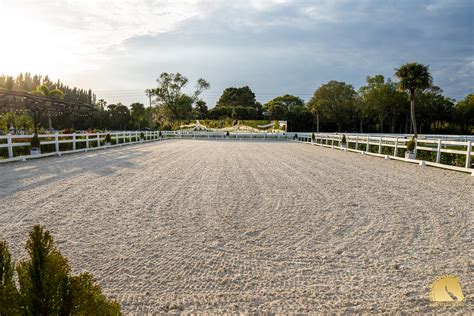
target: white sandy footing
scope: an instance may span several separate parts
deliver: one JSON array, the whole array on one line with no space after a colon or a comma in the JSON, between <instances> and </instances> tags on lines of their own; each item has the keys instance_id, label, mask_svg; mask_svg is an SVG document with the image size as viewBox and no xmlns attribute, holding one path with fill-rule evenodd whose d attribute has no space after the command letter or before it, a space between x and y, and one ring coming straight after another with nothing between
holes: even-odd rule
<instances>
[{"instance_id":1,"label":"white sandy footing","mask_svg":"<svg viewBox=\"0 0 474 316\"><path fill-rule=\"evenodd\" d=\"M108 295L119 300L125 313L202 312L371 312L473 312L474 286L472 254L472 226L474 199L474 177L461 173L429 168L292 142L172 140L162 142L25 162L0 165L0 238L8 241L15 257L25 256L24 245L27 233L33 224L40 223L52 232L60 249L70 260L74 272L90 271L94 274ZM443 274L458 274L466 298L464 306L447 308L431 307L428 300L430 283Z\"/></svg>"}]
</instances>

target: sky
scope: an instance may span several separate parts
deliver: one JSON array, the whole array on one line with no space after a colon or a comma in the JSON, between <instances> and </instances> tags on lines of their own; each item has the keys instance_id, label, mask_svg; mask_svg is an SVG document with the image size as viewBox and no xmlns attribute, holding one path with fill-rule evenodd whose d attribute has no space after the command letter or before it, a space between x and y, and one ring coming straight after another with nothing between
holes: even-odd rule
<instances>
[{"instance_id":1,"label":"sky","mask_svg":"<svg viewBox=\"0 0 474 316\"><path fill-rule=\"evenodd\" d=\"M149 104L143 90L156 87L156 80L162 72L174 73L179 72L189 79L188 91L192 91L196 81L202 76L212 87L201 96L212 108L224 89L232 86L239 87L247 85L255 92L258 101L264 103L277 96L288 93L308 100L318 87L331 80L344 81L357 89L364 84L368 75L382 74L386 77L393 77L395 68L404 63L415 61L429 65L435 84L443 89L446 96L459 100L474 92L474 0L312 0L256 0L252 1L200 0L187 1L139 0L106 1L100 0L0 0L0 73L16 76L20 72L48 75L69 85L93 90L97 96L111 103L119 102L128 105L134 102Z\"/></svg>"}]
</instances>

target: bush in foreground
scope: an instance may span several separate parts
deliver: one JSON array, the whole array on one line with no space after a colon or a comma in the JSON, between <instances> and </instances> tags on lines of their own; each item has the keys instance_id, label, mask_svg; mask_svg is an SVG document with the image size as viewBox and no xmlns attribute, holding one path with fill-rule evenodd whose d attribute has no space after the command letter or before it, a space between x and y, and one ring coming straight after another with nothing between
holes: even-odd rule
<instances>
[{"instance_id":1,"label":"bush in foreground","mask_svg":"<svg viewBox=\"0 0 474 316\"><path fill-rule=\"evenodd\" d=\"M39 225L35 225L31 231L26 246L29 257L29 260L21 260L15 267L12 263L7 243L0 240L0 315L120 315L120 307L118 303L108 300L103 294L100 286L96 284L92 275L85 273L72 277L68 261L54 245L53 239L49 232L45 230ZM14 281L16 271L18 280L16 285Z\"/></svg>"}]
</instances>

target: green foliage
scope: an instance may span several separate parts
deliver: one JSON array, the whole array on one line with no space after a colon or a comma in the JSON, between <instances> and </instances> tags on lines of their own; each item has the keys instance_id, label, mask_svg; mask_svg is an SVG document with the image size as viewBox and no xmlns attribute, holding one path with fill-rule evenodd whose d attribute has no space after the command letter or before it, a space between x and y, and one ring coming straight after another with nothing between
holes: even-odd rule
<instances>
[{"instance_id":1,"label":"green foliage","mask_svg":"<svg viewBox=\"0 0 474 316\"><path fill-rule=\"evenodd\" d=\"M239 124L242 125L248 126L259 129L259 125L266 125L271 123L271 121L269 120L239 120ZM273 126L275 127L277 123L278 125L277 129L278 127L279 129L279 125L277 121L276 124Z\"/></svg>"},{"instance_id":2,"label":"green foliage","mask_svg":"<svg viewBox=\"0 0 474 316\"><path fill-rule=\"evenodd\" d=\"M391 131L393 131L395 122L400 119L400 115L407 109L408 101L405 94L397 90L397 85L389 79L386 82L382 75L376 75L372 77L368 76L367 79L367 85L360 88L359 94L360 96L359 111L364 120L367 120L375 118L378 124L378 131L383 132L385 123L388 122L391 126Z\"/></svg>"},{"instance_id":3,"label":"green foliage","mask_svg":"<svg viewBox=\"0 0 474 316\"><path fill-rule=\"evenodd\" d=\"M285 94L285 95L277 97L271 100L264 105L263 108L267 115L270 119L279 120L285 119L289 110L293 109L297 107L304 107L304 101L298 97L291 95Z\"/></svg>"},{"instance_id":4,"label":"green foliage","mask_svg":"<svg viewBox=\"0 0 474 316\"><path fill-rule=\"evenodd\" d=\"M104 140L106 144L107 143L111 143L112 141L111 135L108 133L107 133Z\"/></svg>"},{"instance_id":5,"label":"green foliage","mask_svg":"<svg viewBox=\"0 0 474 316\"><path fill-rule=\"evenodd\" d=\"M416 141L415 137L412 137L412 139L406 142L406 146L408 151L413 152L416 146Z\"/></svg>"},{"instance_id":6,"label":"green foliage","mask_svg":"<svg viewBox=\"0 0 474 316\"><path fill-rule=\"evenodd\" d=\"M196 89L192 95L188 95L183 92L188 83L188 79L179 73L174 74L163 72L157 80L158 86L154 89L149 89L150 93L155 96L158 106L163 108L165 113L168 113L169 119L174 120L188 118L192 110L192 105L203 91L210 88L210 84L201 78L197 81Z\"/></svg>"},{"instance_id":7,"label":"green foliage","mask_svg":"<svg viewBox=\"0 0 474 316\"><path fill-rule=\"evenodd\" d=\"M457 103L454 114L454 118L460 126L460 131L463 133L474 133L474 92L465 97L465 99Z\"/></svg>"},{"instance_id":8,"label":"green foliage","mask_svg":"<svg viewBox=\"0 0 474 316\"><path fill-rule=\"evenodd\" d=\"M59 89L51 89L46 85L43 84L36 87L36 91L35 92L40 95L51 98L63 99L64 97L64 92Z\"/></svg>"},{"instance_id":9,"label":"green foliage","mask_svg":"<svg viewBox=\"0 0 474 316\"><path fill-rule=\"evenodd\" d=\"M432 78L429 72L428 66L423 65L415 62L402 65L401 67L397 69L395 74L398 78L400 80L399 85L401 90L409 91L410 103L410 114L413 131L416 138L418 131L417 133L417 129L414 100L415 99L416 91L422 92L426 89L432 86Z\"/></svg>"},{"instance_id":10,"label":"green foliage","mask_svg":"<svg viewBox=\"0 0 474 316\"><path fill-rule=\"evenodd\" d=\"M7 243L4 241L0 241L0 315L20 315L19 300L19 295L16 289L13 278L14 274L14 269L11 261L11 257L9 251Z\"/></svg>"},{"instance_id":11,"label":"green foliage","mask_svg":"<svg viewBox=\"0 0 474 316\"><path fill-rule=\"evenodd\" d=\"M247 107L255 108L256 102L255 94L252 91L247 85L243 87L237 88L234 87L226 88L223 92L216 104L216 107L229 107L231 108L242 107L246 108Z\"/></svg>"},{"instance_id":12,"label":"green foliage","mask_svg":"<svg viewBox=\"0 0 474 316\"><path fill-rule=\"evenodd\" d=\"M312 133L311 138L313 142L316 138L314 133Z\"/></svg>"},{"instance_id":13,"label":"green foliage","mask_svg":"<svg viewBox=\"0 0 474 316\"><path fill-rule=\"evenodd\" d=\"M44 85L49 90L59 90L62 92L54 92L48 97L61 97L61 93L66 101L76 101L91 104L96 103L96 97L91 90L80 89L75 87L70 87L63 84L60 80L53 82L48 76L36 75L27 72L25 73L21 73L15 78L10 76L0 75L0 88L4 88L10 90L26 92L34 91L36 92L38 86ZM41 91L40 94L44 95Z\"/></svg>"},{"instance_id":14,"label":"green foliage","mask_svg":"<svg viewBox=\"0 0 474 316\"><path fill-rule=\"evenodd\" d=\"M103 295L100 286L96 284L91 275L86 273L76 276L72 276L68 262L55 246L52 236L39 225L35 225L29 235L26 246L29 259L20 261L16 267L18 282L18 289L13 282L14 273L8 248L5 242L0 242L0 300L0 315L13 315L17 314L32 315L69 315L73 314L84 315L120 315L120 308L117 303L109 300Z\"/></svg>"},{"instance_id":15,"label":"green foliage","mask_svg":"<svg viewBox=\"0 0 474 316\"><path fill-rule=\"evenodd\" d=\"M35 133L31 139L30 144L32 149L40 148L40 140L38 136L39 135Z\"/></svg>"},{"instance_id":16,"label":"green foliage","mask_svg":"<svg viewBox=\"0 0 474 316\"><path fill-rule=\"evenodd\" d=\"M144 140L145 138L145 136L143 132L141 132L140 135L140 139Z\"/></svg>"},{"instance_id":17,"label":"green foliage","mask_svg":"<svg viewBox=\"0 0 474 316\"><path fill-rule=\"evenodd\" d=\"M120 306L117 302L109 300L102 294L102 289L95 281L92 275L88 273L83 273L70 279L70 283L71 289L73 306L72 310L73 314L90 315L120 315Z\"/></svg>"},{"instance_id":18,"label":"green foliage","mask_svg":"<svg viewBox=\"0 0 474 316\"><path fill-rule=\"evenodd\" d=\"M422 91L428 88L432 85L432 78L429 71L429 67L425 65L414 62L412 63L408 63L401 66L396 70L395 74L399 81L400 88L409 92L411 98L413 98L415 94L415 91Z\"/></svg>"},{"instance_id":19,"label":"green foliage","mask_svg":"<svg viewBox=\"0 0 474 316\"><path fill-rule=\"evenodd\" d=\"M131 121L131 117L129 108L121 103L116 103L118 104L112 104L108 105L108 109L109 115L108 119L109 121L109 126L110 126L114 129L122 130L127 129L130 125Z\"/></svg>"},{"instance_id":20,"label":"green foliage","mask_svg":"<svg viewBox=\"0 0 474 316\"><path fill-rule=\"evenodd\" d=\"M130 113L133 126L135 128L139 129L147 124L146 119L146 111L144 105L141 103L134 103L130 105L131 110Z\"/></svg>"},{"instance_id":21,"label":"green foliage","mask_svg":"<svg viewBox=\"0 0 474 316\"><path fill-rule=\"evenodd\" d=\"M345 145L346 143L347 145L347 139L345 134L344 133L341 140L341 144Z\"/></svg>"},{"instance_id":22,"label":"green foliage","mask_svg":"<svg viewBox=\"0 0 474 316\"><path fill-rule=\"evenodd\" d=\"M195 106L193 110L195 118L202 119L207 115L208 111L208 107L206 106L206 102L202 100L197 100Z\"/></svg>"},{"instance_id":23,"label":"green foliage","mask_svg":"<svg viewBox=\"0 0 474 316\"><path fill-rule=\"evenodd\" d=\"M63 304L68 289L67 279L68 281L69 267L66 259L60 255L59 251L54 247L53 240L49 232L43 230L40 226L36 225L30 233L26 248L31 260L26 260L20 261L17 267L18 277L20 288L19 292L23 303L26 309L28 314L39 315L58 314L63 311L69 313L70 311L69 304Z\"/></svg>"},{"instance_id":24,"label":"green foliage","mask_svg":"<svg viewBox=\"0 0 474 316\"><path fill-rule=\"evenodd\" d=\"M320 109L324 114L327 119L333 121L337 126L338 132L340 132L345 124L351 120L351 115L353 111L355 100L357 95L352 86L343 82L335 81L330 81L316 90L314 97L316 99Z\"/></svg>"}]
</instances>

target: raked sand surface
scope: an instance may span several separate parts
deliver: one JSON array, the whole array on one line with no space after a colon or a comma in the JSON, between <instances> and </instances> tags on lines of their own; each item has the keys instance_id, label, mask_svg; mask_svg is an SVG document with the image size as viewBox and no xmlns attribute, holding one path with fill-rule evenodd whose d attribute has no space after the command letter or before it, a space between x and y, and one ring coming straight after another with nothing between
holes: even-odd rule
<instances>
[{"instance_id":1,"label":"raked sand surface","mask_svg":"<svg viewBox=\"0 0 474 316\"><path fill-rule=\"evenodd\" d=\"M52 232L59 248L69 259L74 272L91 271L109 296L118 300L126 314L195 312L220 313L277 313L344 312L348 313L423 312L474 313L473 239L474 177L466 174L443 170L292 142L180 140L169 140L160 142L23 162L0 165L0 238L8 241L14 258L25 257L24 244L30 227L39 222ZM429 301L430 284L445 273L459 276L465 297L464 304L456 307L431 307Z\"/></svg>"}]
</instances>

